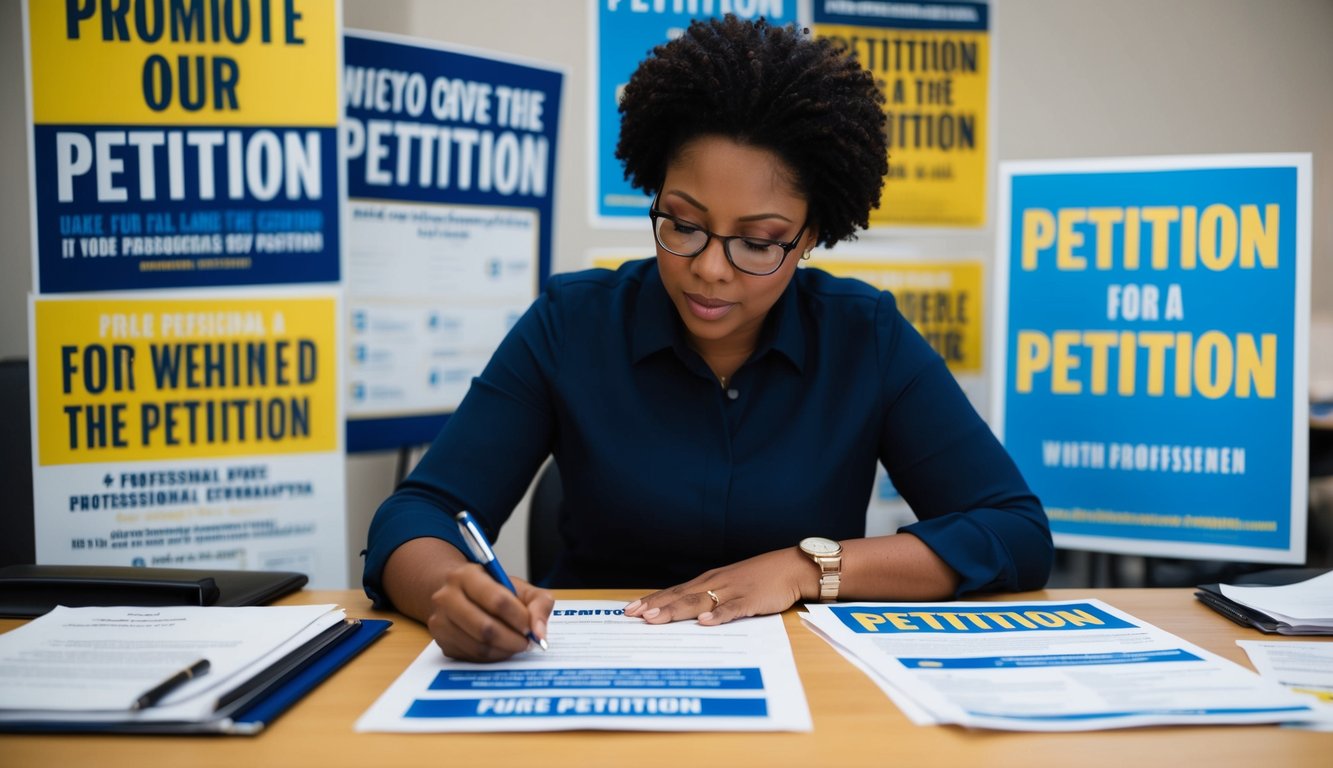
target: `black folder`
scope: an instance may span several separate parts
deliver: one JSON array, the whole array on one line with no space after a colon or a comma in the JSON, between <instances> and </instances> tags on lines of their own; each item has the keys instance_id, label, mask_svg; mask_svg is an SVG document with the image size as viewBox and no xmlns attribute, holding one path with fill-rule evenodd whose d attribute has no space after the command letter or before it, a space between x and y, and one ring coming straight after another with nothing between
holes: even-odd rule
<instances>
[{"instance_id":1,"label":"black folder","mask_svg":"<svg viewBox=\"0 0 1333 768\"><path fill-rule=\"evenodd\" d=\"M1266 633L1293 635L1322 635L1330 632L1305 629L1298 630L1260 611L1233 601L1222 593L1220 583L1198 585L1195 597L1205 605L1239 625L1254 628ZM1322 575L1328 569L1318 568L1279 568L1249 574L1236 578L1233 583L1237 586L1280 586L1297 583Z\"/></svg>"},{"instance_id":2,"label":"black folder","mask_svg":"<svg viewBox=\"0 0 1333 768\"><path fill-rule=\"evenodd\" d=\"M72 607L124 605L144 606L191 605L241 606L262 605L301 588L308 582L307 576L298 572L179 569L81 565L16 565L0 568L0 616L14 618L32 618L46 613L57 605Z\"/></svg>"}]
</instances>

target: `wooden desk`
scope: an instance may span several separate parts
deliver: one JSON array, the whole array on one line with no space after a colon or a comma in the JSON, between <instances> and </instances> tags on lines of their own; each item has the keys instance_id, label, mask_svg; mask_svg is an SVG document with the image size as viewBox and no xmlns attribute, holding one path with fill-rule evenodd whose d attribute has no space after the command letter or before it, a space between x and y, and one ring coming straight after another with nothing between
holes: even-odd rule
<instances>
[{"instance_id":1,"label":"wooden desk","mask_svg":"<svg viewBox=\"0 0 1333 768\"><path fill-rule=\"evenodd\" d=\"M714 766L981 766L1060 766L1133 768L1179 761L1191 767L1270 766L1281 768L1327 765L1333 750L1333 735L1267 726L1166 727L1065 734L970 731L952 726L918 727L910 723L871 681L801 624L792 610L784 617L814 722L812 733L637 733L585 731L525 734L357 734L352 725L429 641L423 628L409 619L373 611L359 591L307 591L287 599L288 603L339 603L353 616L392 618L396 622L386 635L256 737L174 737L168 736L0 735L0 764L10 767L218 766L222 768L258 768L262 766L389 766L558 768L562 766L668 766L675 768ZM1064 599L1096 597L1249 668L1235 638L1271 638L1237 626L1198 603L1186 589L1051 590L993 599ZM630 599L639 595L621 591L569 591L560 597L591 599ZM21 622L0 620L0 632Z\"/></svg>"}]
</instances>

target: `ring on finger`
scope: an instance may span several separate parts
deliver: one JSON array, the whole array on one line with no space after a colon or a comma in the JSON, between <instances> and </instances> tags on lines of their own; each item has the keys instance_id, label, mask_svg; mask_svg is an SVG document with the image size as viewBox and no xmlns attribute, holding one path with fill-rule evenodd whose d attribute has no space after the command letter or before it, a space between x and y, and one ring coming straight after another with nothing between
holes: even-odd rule
<instances>
[{"instance_id":1,"label":"ring on finger","mask_svg":"<svg viewBox=\"0 0 1333 768\"><path fill-rule=\"evenodd\" d=\"M713 603L713 607L716 608L720 603L720 599L717 595L713 590L706 590L706 595L711 599Z\"/></svg>"}]
</instances>

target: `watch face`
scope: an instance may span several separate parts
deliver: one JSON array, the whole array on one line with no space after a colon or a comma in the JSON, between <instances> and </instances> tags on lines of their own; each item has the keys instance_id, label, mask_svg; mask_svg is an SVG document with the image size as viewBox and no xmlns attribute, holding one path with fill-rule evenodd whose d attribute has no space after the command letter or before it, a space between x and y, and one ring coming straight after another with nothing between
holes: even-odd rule
<instances>
[{"instance_id":1,"label":"watch face","mask_svg":"<svg viewBox=\"0 0 1333 768\"><path fill-rule=\"evenodd\" d=\"M820 537L810 537L801 541L800 548L804 551L813 555L831 555L835 554L841 550L841 546L838 542L828 539Z\"/></svg>"}]
</instances>

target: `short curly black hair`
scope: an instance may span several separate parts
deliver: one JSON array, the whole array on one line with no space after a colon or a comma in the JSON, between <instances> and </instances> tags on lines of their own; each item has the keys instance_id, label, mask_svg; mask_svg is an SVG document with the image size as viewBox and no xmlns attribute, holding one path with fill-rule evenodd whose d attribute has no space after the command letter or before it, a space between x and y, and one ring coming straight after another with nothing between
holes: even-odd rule
<instances>
[{"instance_id":1,"label":"short curly black hair","mask_svg":"<svg viewBox=\"0 0 1333 768\"><path fill-rule=\"evenodd\" d=\"M765 20L743 21L730 14L722 19L694 20L679 38L655 48L630 77L620 104L621 128L615 155L625 163L625 176L633 186L654 194L661 189L669 165L683 146L701 136L716 135L773 152L795 171L797 187L809 201L811 221L818 227L819 242L827 246L854 236L857 229L868 227L869 211L878 204L888 166L882 94L871 74L843 49L793 26L772 26Z\"/></svg>"}]
</instances>

